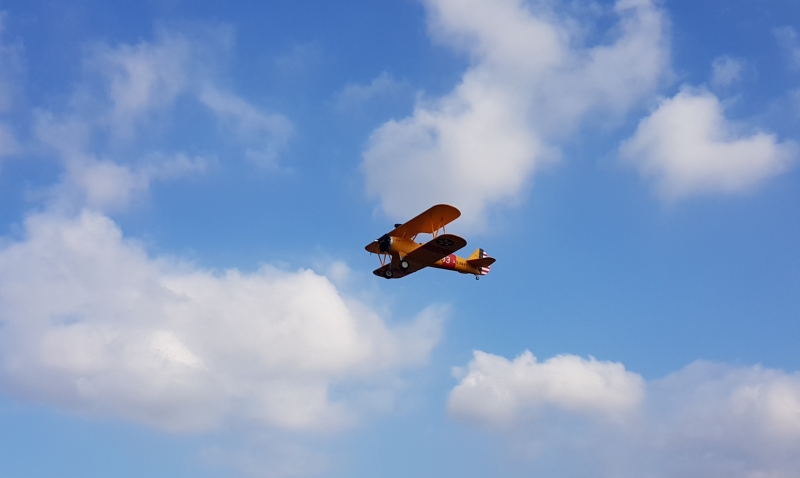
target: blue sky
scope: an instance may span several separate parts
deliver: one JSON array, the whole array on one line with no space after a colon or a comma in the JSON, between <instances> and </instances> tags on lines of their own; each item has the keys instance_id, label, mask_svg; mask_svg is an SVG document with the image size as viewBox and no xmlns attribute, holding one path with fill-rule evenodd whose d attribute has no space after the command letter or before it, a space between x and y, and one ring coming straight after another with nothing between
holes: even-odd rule
<instances>
[{"instance_id":1,"label":"blue sky","mask_svg":"<svg viewBox=\"0 0 800 478\"><path fill-rule=\"evenodd\" d=\"M589 2L502 0L196 2L167 1L141 3L12 1L1 3L0 32L0 475L17 477L82 476L404 477L408 476L795 477L800 466L800 188L800 5L791 1L709 0L690 2L631 0ZM392 282L371 275L379 261L362 247L434 203L459 206L464 216L447 229L498 258L490 275L480 280L432 269Z\"/></svg>"}]
</instances>

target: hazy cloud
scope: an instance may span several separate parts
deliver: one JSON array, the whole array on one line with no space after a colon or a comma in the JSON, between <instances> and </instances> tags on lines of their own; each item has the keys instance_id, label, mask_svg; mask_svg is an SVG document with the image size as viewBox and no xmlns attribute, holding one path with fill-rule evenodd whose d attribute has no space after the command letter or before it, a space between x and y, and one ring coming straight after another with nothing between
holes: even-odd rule
<instances>
[{"instance_id":1,"label":"hazy cloud","mask_svg":"<svg viewBox=\"0 0 800 478\"><path fill-rule=\"evenodd\" d=\"M712 63L712 70L711 85L723 88L731 86L740 81L744 66L745 61L728 56L721 56L714 59Z\"/></svg>"},{"instance_id":2,"label":"hazy cloud","mask_svg":"<svg viewBox=\"0 0 800 478\"><path fill-rule=\"evenodd\" d=\"M24 57L23 59L24 48L22 44L19 40L9 42L5 40L5 24L7 20L7 12L0 10L0 113L5 113L10 109L14 102L14 96L19 92L18 83L19 77L22 73L24 69Z\"/></svg>"},{"instance_id":3,"label":"hazy cloud","mask_svg":"<svg viewBox=\"0 0 800 478\"><path fill-rule=\"evenodd\" d=\"M134 167L124 166L108 161L72 162L67 166L66 181L55 191L59 201L67 200L71 204L82 204L93 209L103 211L117 211L126 209L131 203L148 191L151 183L156 180L167 180L205 171L210 160L200 157L191 158L181 153L169 157L155 153Z\"/></svg>"},{"instance_id":4,"label":"hazy cloud","mask_svg":"<svg viewBox=\"0 0 800 478\"><path fill-rule=\"evenodd\" d=\"M60 210L74 210L87 207L100 211L123 211L148 191L153 181L174 179L182 176L204 172L212 160L201 157L190 157L183 153L168 154L151 153L126 163L117 162L91 153L88 144L93 128L80 118L55 118L51 113L39 112L34 126L36 139L43 145L54 151L63 162L65 170L60 183L54 186L50 194L50 207Z\"/></svg>"},{"instance_id":5,"label":"hazy cloud","mask_svg":"<svg viewBox=\"0 0 800 478\"><path fill-rule=\"evenodd\" d=\"M232 36L228 28L199 28L182 31L157 27L153 41L142 41L135 45L94 44L86 53L83 79L75 85L74 94L62 110L37 110L34 115L34 134L39 146L56 154L66 167L62 183L54 188L53 206L74 211L84 207L105 211L121 211L148 190L151 182L204 171L212 159L179 151L148 151L145 136L159 135L160 118L170 117L180 97L205 106L219 125L220 138L241 148L243 157L261 167L274 167L293 130L292 123L284 116L261 109L235 94L217 87L219 77L224 73L221 57L227 56ZM13 146L0 124L0 152ZM129 148L120 148L120 142Z\"/></svg>"},{"instance_id":6,"label":"hazy cloud","mask_svg":"<svg viewBox=\"0 0 800 478\"><path fill-rule=\"evenodd\" d=\"M199 455L200 461L208 465L237 469L245 476L257 478L274 478L312 476L322 475L334 466L335 461L332 457L311 448L295 442L273 437L267 437L237 448L209 447L201 451Z\"/></svg>"},{"instance_id":7,"label":"hazy cloud","mask_svg":"<svg viewBox=\"0 0 800 478\"><path fill-rule=\"evenodd\" d=\"M142 41L136 45L123 44L116 46L97 44L85 62L90 71L99 73L106 84L110 109L108 119L111 129L115 134L127 137L133 136L136 128L155 110L169 109L179 94L185 93L189 87L194 53L194 48L190 39L183 35L163 29L157 29L154 42ZM104 98L92 98L103 103Z\"/></svg>"},{"instance_id":8,"label":"hazy cloud","mask_svg":"<svg viewBox=\"0 0 800 478\"><path fill-rule=\"evenodd\" d=\"M282 115L265 111L233 93L217 86L218 78L224 75L224 62L218 58L229 56L232 33L226 27L198 29L199 33L190 30L186 32L157 27L153 42L141 42L135 46L123 44L118 46L96 45L86 62L90 71L99 73L101 83L107 84L109 108L109 122L115 135L132 136L137 125L142 125L156 113L171 109L180 95L195 99L207 107L218 119L225 136L232 136L241 144L246 156L257 164L272 166L278 154L282 150L292 133L292 123ZM102 104L107 100L101 97L83 103L98 103Z\"/></svg>"},{"instance_id":9,"label":"hazy cloud","mask_svg":"<svg viewBox=\"0 0 800 478\"><path fill-rule=\"evenodd\" d=\"M324 49L322 45L317 43L295 44L291 49L275 58L274 62L275 66L279 72L287 76L294 77L306 75L318 69L324 60Z\"/></svg>"},{"instance_id":10,"label":"hazy cloud","mask_svg":"<svg viewBox=\"0 0 800 478\"><path fill-rule=\"evenodd\" d=\"M279 153L285 146L293 130L292 123L282 115L266 113L255 107L238 96L220 91L212 87L205 87L199 97L200 101L213 111L226 131L232 132L245 148L245 157L258 166L267 167L275 166Z\"/></svg>"},{"instance_id":11,"label":"hazy cloud","mask_svg":"<svg viewBox=\"0 0 800 478\"><path fill-rule=\"evenodd\" d=\"M24 69L23 53L24 49L20 41L8 42L3 38L7 13L0 10L0 158L20 152L21 148L9 121L5 116L14 106L16 96L20 94L19 79Z\"/></svg>"},{"instance_id":12,"label":"hazy cloud","mask_svg":"<svg viewBox=\"0 0 800 478\"><path fill-rule=\"evenodd\" d=\"M7 126L0 123L0 157L10 155L16 153L20 150L20 146L16 139L10 130Z\"/></svg>"},{"instance_id":13,"label":"hazy cloud","mask_svg":"<svg viewBox=\"0 0 800 478\"><path fill-rule=\"evenodd\" d=\"M774 134L759 132L748 132L742 124L734 123L725 118L722 106L716 96L705 90L685 87L674 98L664 99L650 115L641 121L633 137L622 144L620 151L623 158L637 166L643 176L655 179L660 193L667 199L675 199L695 194L713 192L734 193L751 189L762 181L785 171L796 160L797 146L793 141L779 142Z\"/></svg>"},{"instance_id":14,"label":"hazy cloud","mask_svg":"<svg viewBox=\"0 0 800 478\"><path fill-rule=\"evenodd\" d=\"M788 57L791 68L800 69L800 43L797 32L794 28L787 26L772 30L779 44L785 51Z\"/></svg>"},{"instance_id":15,"label":"hazy cloud","mask_svg":"<svg viewBox=\"0 0 800 478\"><path fill-rule=\"evenodd\" d=\"M378 76L374 78L367 84L358 84L352 83L348 84L339 92L334 96L334 103L337 108L342 109L347 109L359 106L378 97L395 94L408 87L405 83L395 80L389 73L384 71Z\"/></svg>"}]
</instances>

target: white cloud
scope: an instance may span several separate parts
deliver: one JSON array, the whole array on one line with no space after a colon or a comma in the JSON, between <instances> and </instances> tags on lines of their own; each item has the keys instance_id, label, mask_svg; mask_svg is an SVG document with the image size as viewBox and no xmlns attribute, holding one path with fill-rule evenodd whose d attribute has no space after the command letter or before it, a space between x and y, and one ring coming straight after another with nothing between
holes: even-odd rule
<instances>
[{"instance_id":1,"label":"white cloud","mask_svg":"<svg viewBox=\"0 0 800 478\"><path fill-rule=\"evenodd\" d=\"M642 98L653 93L668 69L668 51L663 14L651 1L619 1L612 12L617 21L608 43L585 45L581 18L568 18L539 4L537 12L520 0L488 1L426 0L431 35L440 42L469 54L472 64L454 90L440 99L419 99L412 117L386 123L373 132L364 155L363 167L368 195L379 198L382 209L392 217L406 218L437 202L455 203L463 211L466 225L477 225L489 205L516 201L532 173L545 161L558 156L553 147L592 114L621 115Z\"/></svg>"},{"instance_id":2,"label":"white cloud","mask_svg":"<svg viewBox=\"0 0 800 478\"><path fill-rule=\"evenodd\" d=\"M514 423L533 413L540 413L549 406L572 412L608 418L618 417L635 409L643 397L643 380L636 374L626 371L622 364L598 361L593 358L587 360L573 355L561 355L540 363L528 350L512 361L502 357L475 350L473 360L468 366L467 373L451 393L448 402L448 411L452 416L493 426L506 426Z\"/></svg>"},{"instance_id":3,"label":"white cloud","mask_svg":"<svg viewBox=\"0 0 800 478\"><path fill-rule=\"evenodd\" d=\"M290 430L329 430L352 424L369 411L367 395L373 390L393 391L392 377L401 369L423 363L438 339L442 309L427 308L412 323L390 326L365 304L347 298L326 278L308 270L286 272L266 266L249 275L232 269L218 274L165 258L151 258L137 243L124 239L118 227L104 215L86 211L73 219L51 214L30 215L25 224L25 237L18 241L6 240L0 252L0 387L5 395L47 403L75 412L123 417L162 429L182 431L201 430L243 422Z\"/></svg>"},{"instance_id":4,"label":"white cloud","mask_svg":"<svg viewBox=\"0 0 800 478\"><path fill-rule=\"evenodd\" d=\"M762 181L785 171L793 162L797 154L797 145L793 142L778 142L774 134L744 131L742 125L731 122L724 117L722 106L717 97L707 91L685 87L672 98L663 100L650 115L641 121L633 137L622 144L620 151L622 157L637 166L643 176L654 178L658 183L659 191L665 198L674 199L700 193L715 192L733 193L751 189Z\"/></svg>"},{"instance_id":5,"label":"white cloud","mask_svg":"<svg viewBox=\"0 0 800 478\"><path fill-rule=\"evenodd\" d=\"M800 374L759 367L735 367L707 362L697 362L662 379L647 382L618 363L601 362L565 355L538 364L528 352L513 361L476 351L475 358L468 366L469 372L451 392L449 406L450 415L457 419L492 426L505 437L516 456L516 465L530 475L559 469L557 476L632 477L693 477L724 476L733 478L778 477L796 477L800 464ZM619 412L626 412L625 420L596 420L598 416L619 417Z\"/></svg>"},{"instance_id":6,"label":"white cloud","mask_svg":"<svg viewBox=\"0 0 800 478\"><path fill-rule=\"evenodd\" d=\"M731 86L740 81L744 66L745 61L728 56L721 56L714 59L712 63L712 73L711 84L716 87L723 88Z\"/></svg>"}]
</instances>

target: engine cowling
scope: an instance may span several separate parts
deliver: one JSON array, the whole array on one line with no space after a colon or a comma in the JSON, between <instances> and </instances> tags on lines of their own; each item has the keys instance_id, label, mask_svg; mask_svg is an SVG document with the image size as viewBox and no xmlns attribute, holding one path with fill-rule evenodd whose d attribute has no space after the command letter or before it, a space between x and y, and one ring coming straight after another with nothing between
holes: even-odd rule
<instances>
[{"instance_id":1,"label":"engine cowling","mask_svg":"<svg viewBox=\"0 0 800 478\"><path fill-rule=\"evenodd\" d=\"M378 243L379 249L381 253L387 253L391 252L392 242L393 242L392 237L387 234L378 239Z\"/></svg>"}]
</instances>

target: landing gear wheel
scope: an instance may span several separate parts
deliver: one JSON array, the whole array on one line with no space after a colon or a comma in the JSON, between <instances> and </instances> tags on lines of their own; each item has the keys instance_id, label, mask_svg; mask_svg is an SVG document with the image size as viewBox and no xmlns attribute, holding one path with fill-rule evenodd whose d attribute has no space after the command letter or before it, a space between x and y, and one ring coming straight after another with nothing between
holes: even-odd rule
<instances>
[{"instance_id":1,"label":"landing gear wheel","mask_svg":"<svg viewBox=\"0 0 800 478\"><path fill-rule=\"evenodd\" d=\"M476 275L475 278L477 280L479 280L480 277Z\"/></svg>"},{"instance_id":2,"label":"landing gear wheel","mask_svg":"<svg viewBox=\"0 0 800 478\"><path fill-rule=\"evenodd\" d=\"M408 269L410 265L408 261L404 260L401 260L399 264L400 268L400 269L404 271Z\"/></svg>"},{"instance_id":3,"label":"landing gear wheel","mask_svg":"<svg viewBox=\"0 0 800 478\"><path fill-rule=\"evenodd\" d=\"M387 278L392 278L393 274L393 273L392 269L388 269L384 272L384 276Z\"/></svg>"}]
</instances>

